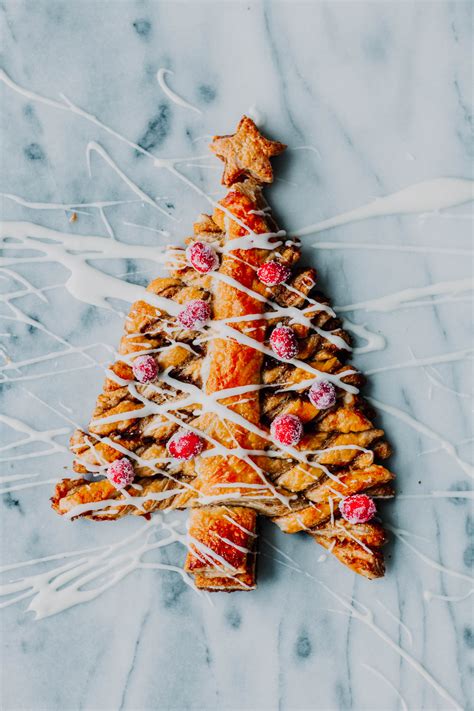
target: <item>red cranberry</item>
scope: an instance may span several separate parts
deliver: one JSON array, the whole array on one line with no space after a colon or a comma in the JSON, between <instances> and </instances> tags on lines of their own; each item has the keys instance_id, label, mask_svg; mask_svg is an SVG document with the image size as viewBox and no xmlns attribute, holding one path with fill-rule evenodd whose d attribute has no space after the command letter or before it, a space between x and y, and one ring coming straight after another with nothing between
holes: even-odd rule
<instances>
[{"instance_id":1,"label":"red cranberry","mask_svg":"<svg viewBox=\"0 0 474 711\"><path fill-rule=\"evenodd\" d=\"M296 337L294 332L289 326L278 326L272 332L270 338L270 344L273 351L282 359L289 360L295 357L298 352L298 346Z\"/></svg>"},{"instance_id":2,"label":"red cranberry","mask_svg":"<svg viewBox=\"0 0 474 711\"><path fill-rule=\"evenodd\" d=\"M184 328L191 329L198 329L204 326L209 320L211 316L210 306L207 302L199 299L195 299L189 301L181 312L177 316L177 320Z\"/></svg>"},{"instance_id":3,"label":"red cranberry","mask_svg":"<svg viewBox=\"0 0 474 711\"><path fill-rule=\"evenodd\" d=\"M132 462L126 456L113 461L108 467L106 475L109 480L116 488L121 489L131 484L134 479L134 468Z\"/></svg>"},{"instance_id":4,"label":"red cranberry","mask_svg":"<svg viewBox=\"0 0 474 711\"><path fill-rule=\"evenodd\" d=\"M190 460L197 456L202 452L204 445L203 439L193 432L182 428L175 433L168 442L167 446L169 454L176 459L181 460Z\"/></svg>"},{"instance_id":5,"label":"red cranberry","mask_svg":"<svg viewBox=\"0 0 474 711\"><path fill-rule=\"evenodd\" d=\"M311 402L317 409L322 410L332 407L336 401L336 390L334 386L330 381L324 380L318 380L314 382L309 391L309 398Z\"/></svg>"},{"instance_id":6,"label":"red cranberry","mask_svg":"<svg viewBox=\"0 0 474 711\"><path fill-rule=\"evenodd\" d=\"M135 379L141 383L146 383L156 379L158 372L158 368L155 359L150 355L142 355L144 356L139 356L133 361L132 368Z\"/></svg>"},{"instance_id":7,"label":"red cranberry","mask_svg":"<svg viewBox=\"0 0 474 711\"><path fill-rule=\"evenodd\" d=\"M219 265L219 259L214 249L208 244L201 242L195 242L187 248L186 253L187 259L196 271L204 274L216 269Z\"/></svg>"},{"instance_id":8,"label":"red cranberry","mask_svg":"<svg viewBox=\"0 0 474 711\"><path fill-rule=\"evenodd\" d=\"M260 281L267 286L275 286L287 281L292 271L285 265L276 261L268 261L257 269L257 275Z\"/></svg>"},{"instance_id":9,"label":"red cranberry","mask_svg":"<svg viewBox=\"0 0 474 711\"><path fill-rule=\"evenodd\" d=\"M303 434L303 428L301 420L297 416L290 414L286 414L277 417L271 424L271 433L275 440L281 444L289 446L295 446L300 441Z\"/></svg>"},{"instance_id":10,"label":"red cranberry","mask_svg":"<svg viewBox=\"0 0 474 711\"><path fill-rule=\"evenodd\" d=\"M339 507L342 517L350 523L353 524L365 523L372 519L376 512L376 507L372 498L364 494L357 494L345 498L340 502Z\"/></svg>"}]
</instances>

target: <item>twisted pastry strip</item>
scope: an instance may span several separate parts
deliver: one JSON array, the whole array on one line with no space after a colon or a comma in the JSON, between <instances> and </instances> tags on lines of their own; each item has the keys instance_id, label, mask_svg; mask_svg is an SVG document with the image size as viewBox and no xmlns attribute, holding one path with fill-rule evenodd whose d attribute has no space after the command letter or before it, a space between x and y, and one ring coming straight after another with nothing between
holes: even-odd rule
<instances>
[{"instance_id":1,"label":"twisted pastry strip","mask_svg":"<svg viewBox=\"0 0 474 711\"><path fill-rule=\"evenodd\" d=\"M214 323L226 321L232 328L232 336L215 338L210 342L205 369L208 375L203 387L207 396L215 396L215 401L226 408L226 414L236 413L239 417L237 421L231 417L224 419L210 409L193 423L196 428L207 433L213 440L226 448L223 453L203 458L196 463L197 473L195 484L201 496L219 500L222 496L228 497L229 488L238 494L243 503L257 490L259 495L267 498L278 493L269 487L265 474L256 467L253 458L244 452L263 449L267 443L248 425L260 426L260 400L258 390L253 390L251 386L260 384L263 353L256 348L239 342L238 333L250 335L253 343L262 343L265 338L266 327L263 319L244 320L249 315L254 317L264 312L263 304L255 295L261 287L254 270L266 260L268 251L260 249L251 249L244 252L236 250L229 254L224 253L218 272L213 272L211 279L217 280L212 291ZM198 576L195 580L198 587L214 590L218 578L218 589L237 589L244 587L242 578L235 577L245 575L245 587L249 586L248 575L254 568L254 555L256 515L244 507L212 506L193 510L189 524L190 546L185 565L185 571ZM228 248L232 241L242 236L243 229L228 219L223 231L225 236L222 246ZM252 227L255 233L268 231L263 218L254 216ZM239 394L224 397L225 391L244 388L244 398ZM232 449L239 449L239 456L232 456ZM256 586L253 579L250 588ZM235 281L240 287L232 286Z\"/></svg>"}]
</instances>

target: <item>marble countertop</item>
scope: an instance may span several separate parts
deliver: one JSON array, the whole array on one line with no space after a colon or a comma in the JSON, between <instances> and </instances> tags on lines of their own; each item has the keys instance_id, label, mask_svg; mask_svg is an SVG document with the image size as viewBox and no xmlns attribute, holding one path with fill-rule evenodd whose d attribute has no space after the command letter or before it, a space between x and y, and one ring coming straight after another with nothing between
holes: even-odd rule
<instances>
[{"instance_id":1,"label":"marble countertop","mask_svg":"<svg viewBox=\"0 0 474 711\"><path fill-rule=\"evenodd\" d=\"M379 402L380 419L395 450L390 467L396 472L398 497L381 508L392 529L386 578L375 583L359 578L322 553L307 535L286 536L265 521L262 525L257 592L199 597L178 572L159 565L181 566L184 548L165 540L170 531L135 518L109 525L83 521L70 523L53 514L48 501L54 482L72 462L66 444L75 422L85 424L122 327L126 281L143 285L161 270L153 260L167 242L181 243L197 214L210 208L204 195L219 199L220 164L207 152L208 135L233 131L242 113L249 112L268 135L288 144L290 150L275 162L277 179L267 195L282 226L292 233L426 180L472 177L470 35L472 4L465 2L402 3L62 1L7 1L1 4L2 40L2 210L7 247L2 275L2 432L2 564L6 607L2 612L2 707L6 709L240 709L471 709L474 641L471 568L474 558L471 476L472 307L468 299L472 272L472 205L455 198L468 184L455 184L428 182L406 213L351 222L303 236L305 259L317 267L322 287L350 320L369 329L372 347L353 354L356 366L369 374L368 394ZM81 271L67 240L74 235L101 236L106 258ZM160 158L180 157L179 171L192 181L193 188L133 148L122 136ZM109 572L87 582L88 559L101 554ZM74 587L76 574L81 583L80 604L69 607L63 586ZM156 81L159 68L173 71L163 79L184 104ZM138 260L122 243L149 247ZM175 514L164 521L181 525L187 515ZM68 565L73 572L68 584L60 574ZM98 270L122 277L105 282Z\"/></svg>"}]
</instances>

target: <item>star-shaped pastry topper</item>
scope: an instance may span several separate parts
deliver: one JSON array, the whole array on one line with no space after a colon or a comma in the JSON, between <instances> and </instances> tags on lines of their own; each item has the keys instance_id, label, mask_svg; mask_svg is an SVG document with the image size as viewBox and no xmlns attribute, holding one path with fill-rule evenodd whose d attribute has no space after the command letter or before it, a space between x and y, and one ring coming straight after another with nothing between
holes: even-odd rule
<instances>
[{"instance_id":1,"label":"star-shaped pastry topper","mask_svg":"<svg viewBox=\"0 0 474 711\"><path fill-rule=\"evenodd\" d=\"M260 133L255 123L248 116L243 116L238 126L235 134L227 136L215 136L210 146L211 150L225 163L225 169L222 178L222 184L230 186L239 180L243 174L252 176L256 180L263 183L271 183L273 179L273 173L270 161L270 157L280 154L285 150L286 145L266 138Z\"/></svg>"}]
</instances>

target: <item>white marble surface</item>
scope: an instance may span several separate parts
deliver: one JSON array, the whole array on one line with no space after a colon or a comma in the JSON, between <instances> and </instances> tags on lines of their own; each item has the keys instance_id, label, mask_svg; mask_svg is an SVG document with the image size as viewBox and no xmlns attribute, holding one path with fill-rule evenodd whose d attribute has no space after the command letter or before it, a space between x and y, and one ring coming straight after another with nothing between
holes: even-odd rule
<instances>
[{"instance_id":1,"label":"white marble surface","mask_svg":"<svg viewBox=\"0 0 474 711\"><path fill-rule=\"evenodd\" d=\"M425 593L462 597L473 587L468 577L474 557L472 508L470 499L430 498L430 492L471 489L467 469L428 432L415 429L418 421L455 445L460 459L470 459L470 361L465 359L430 368L412 367L372 375L369 394L416 419L406 423L386 412L380 415L396 453L390 463L397 474L399 494L426 494L426 498L400 498L383 506L384 519L411 534L390 544L386 579L374 583L356 577L333 560L319 563L320 549L306 536L285 536L269 524L262 525L262 537L294 560L293 564L262 541L257 592L199 598L174 571L137 569L99 597L37 622L27 610L31 595L2 611L3 709L430 709L469 708L472 701L473 600L426 599ZM471 166L470 3L355 3L54 2L2 2L2 67L17 84L59 102L61 93L123 135L161 157L190 156L180 167L205 192L220 195L216 159L192 159L206 153L206 135L231 131L242 113L256 105L266 132L296 148L276 161L278 179L268 194L283 227L292 231L421 181L445 176L470 177ZM358 309L347 315L387 338L385 350L353 356L363 371L455 352L472 346L472 312L465 292L455 292L471 270L470 254L434 253L431 248L471 249L472 205L466 204L442 213L376 218L305 237L305 257L318 267L322 285L337 305L361 302L409 288L455 281L448 294L387 312ZM100 156L92 155L92 177L87 173L86 146L91 140L100 143L125 174L151 196L167 197L160 203L178 222L139 202L107 208L106 215L118 240L158 247L170 240L124 222L168 230L178 244L189 231L194 217L207 207L204 199L112 135L78 115L28 98L2 85L2 150L1 191L38 202L63 203L137 198ZM63 286L69 271L52 260L10 265L2 283L2 292L20 292L2 308L1 340L8 357L16 362L69 348L51 334L77 346L117 343L123 321L118 314L77 301ZM18 422L4 428L6 443L22 440L21 422L39 432L59 428L55 441L64 446L72 420L85 424L104 373L80 355L59 357L14 369L7 360L1 410ZM4 565L116 542L144 526L141 520L125 520L113 525L63 521L49 509L50 483L5 493L2 508ZM39 441L3 450L3 476L38 474L38 482L58 478L70 463L69 454ZM107 236L105 225L95 207L71 225L64 210L33 210L4 199L3 219L28 221L68 233ZM142 284L157 271L150 261L101 262L102 268ZM201 114L171 103L155 81L158 67L171 68L168 85L201 110ZM175 544L145 559L180 565L185 551ZM344 249L355 244L420 246L419 252ZM6 581L65 563L57 559L41 567L6 571ZM356 618L321 584L355 602ZM318 242L341 244L341 250L313 249ZM105 346L89 351L100 361L108 360ZM3 488L32 483L27 479L3 483ZM374 623L363 617L361 603L372 611ZM46 292L22 293L30 282Z\"/></svg>"}]
</instances>

